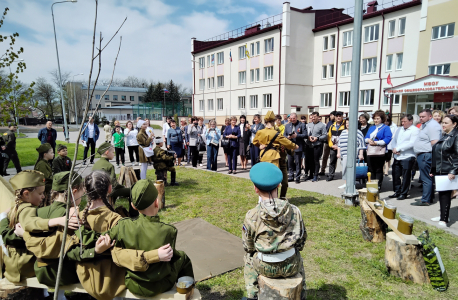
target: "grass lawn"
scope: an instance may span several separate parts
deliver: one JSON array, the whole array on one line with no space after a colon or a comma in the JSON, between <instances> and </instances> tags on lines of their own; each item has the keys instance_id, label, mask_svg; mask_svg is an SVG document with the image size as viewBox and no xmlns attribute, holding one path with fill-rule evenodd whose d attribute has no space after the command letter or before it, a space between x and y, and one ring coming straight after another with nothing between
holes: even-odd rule
<instances>
[{"instance_id":1,"label":"grass lawn","mask_svg":"<svg viewBox=\"0 0 458 300\"><path fill-rule=\"evenodd\" d=\"M154 129L162 130L163 129L162 126L153 124L152 127Z\"/></svg>"},{"instance_id":2,"label":"grass lawn","mask_svg":"<svg viewBox=\"0 0 458 300\"><path fill-rule=\"evenodd\" d=\"M414 234L418 236L423 230L428 229L432 238L440 250L442 258L450 280L448 292L440 293L432 289L430 285L419 285L406 282L391 276L387 272L384 261L385 243L375 244L363 241L359 226L361 219L360 208L344 206L341 199L316 193L290 189L287 193L291 203L299 207L302 213L308 234L308 238L302 253L306 275L308 299L458 299L458 262L456 258L458 253L458 237L421 222L414 222ZM246 212L256 206L258 199L249 180L220 174L178 167L177 174L178 187L166 187L166 210L160 212L161 220L167 223L171 223L198 217L241 238L241 227ZM197 287L203 295L203 299L217 299L240 300L245 293L243 267L233 271L199 283ZM148 178L155 179L154 170L148 170Z\"/></svg>"},{"instance_id":3,"label":"grass lawn","mask_svg":"<svg viewBox=\"0 0 458 300\"><path fill-rule=\"evenodd\" d=\"M16 140L17 144L16 147L21 165L22 166L33 166L38 158L38 153L35 149L40 146L41 142L36 138L21 138ZM75 143L68 143L64 141L56 141L56 145L62 144L66 145L68 149L68 156L72 161L75 149ZM79 144L78 157L79 160L83 159L83 155L84 147ZM8 168L14 168L14 164L10 161ZM100 157L100 155L96 153L96 157Z\"/></svg>"}]
</instances>

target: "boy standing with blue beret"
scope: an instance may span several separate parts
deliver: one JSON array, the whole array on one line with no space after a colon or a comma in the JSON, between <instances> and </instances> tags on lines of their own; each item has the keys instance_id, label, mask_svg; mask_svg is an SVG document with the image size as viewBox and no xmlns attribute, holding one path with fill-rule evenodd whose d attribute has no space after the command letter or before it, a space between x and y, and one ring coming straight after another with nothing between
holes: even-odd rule
<instances>
[{"instance_id":1,"label":"boy standing with blue beret","mask_svg":"<svg viewBox=\"0 0 458 300\"><path fill-rule=\"evenodd\" d=\"M303 279L303 289L300 299L305 300L306 296L306 286L303 262L300 252L303 248L307 237L307 233L302 218L300 210L286 200L278 200L278 187L283 178L281 170L271 163L262 162L255 165L250 172L250 178L260 199L258 205L247 213L242 228L243 245L246 253L244 257L245 265L244 274L247 291L247 299L258 299L258 276L262 275L271 278L285 278L294 276L300 272Z\"/></svg>"}]
</instances>

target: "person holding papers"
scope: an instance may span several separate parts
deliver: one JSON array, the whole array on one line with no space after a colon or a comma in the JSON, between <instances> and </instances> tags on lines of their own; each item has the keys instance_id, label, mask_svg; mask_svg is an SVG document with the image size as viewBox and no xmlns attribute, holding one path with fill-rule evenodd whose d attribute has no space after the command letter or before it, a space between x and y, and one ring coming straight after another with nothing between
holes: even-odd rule
<instances>
[{"instance_id":1,"label":"person holding papers","mask_svg":"<svg viewBox=\"0 0 458 300\"><path fill-rule=\"evenodd\" d=\"M431 177L436 176L436 187L439 193L440 211L440 217L431 218L432 221L439 221L439 226L443 226L446 227L449 220L449 216L452 192L457 187L453 187L453 184L448 184L449 188L444 189L443 185L439 182L445 178L451 181L453 181L458 172L458 129L456 128L458 121L458 116L452 115L448 115L443 118L442 125L443 135L434 146L432 152L432 163L430 175Z\"/></svg>"}]
</instances>

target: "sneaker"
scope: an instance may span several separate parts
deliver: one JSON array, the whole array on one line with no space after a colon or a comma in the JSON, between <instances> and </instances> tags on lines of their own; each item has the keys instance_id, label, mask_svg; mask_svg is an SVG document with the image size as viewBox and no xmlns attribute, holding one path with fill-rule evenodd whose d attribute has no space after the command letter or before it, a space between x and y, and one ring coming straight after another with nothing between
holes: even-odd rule
<instances>
[{"instance_id":1,"label":"sneaker","mask_svg":"<svg viewBox=\"0 0 458 300\"><path fill-rule=\"evenodd\" d=\"M312 182L317 182L318 180L318 176L314 176L312 180Z\"/></svg>"},{"instance_id":2,"label":"sneaker","mask_svg":"<svg viewBox=\"0 0 458 300\"><path fill-rule=\"evenodd\" d=\"M431 205L427 202L420 202L422 201L418 202L412 203L409 205L416 206L429 206Z\"/></svg>"},{"instance_id":3,"label":"sneaker","mask_svg":"<svg viewBox=\"0 0 458 300\"><path fill-rule=\"evenodd\" d=\"M118 168L121 166L118 164L115 166Z\"/></svg>"},{"instance_id":4,"label":"sneaker","mask_svg":"<svg viewBox=\"0 0 458 300\"><path fill-rule=\"evenodd\" d=\"M203 167L203 164L199 164L200 167Z\"/></svg>"},{"instance_id":5,"label":"sneaker","mask_svg":"<svg viewBox=\"0 0 458 300\"><path fill-rule=\"evenodd\" d=\"M446 223L442 221L438 222L438 225L443 227L447 227L447 223Z\"/></svg>"},{"instance_id":6,"label":"sneaker","mask_svg":"<svg viewBox=\"0 0 458 300\"><path fill-rule=\"evenodd\" d=\"M344 184L342 185L337 188L342 189L346 188L346 184Z\"/></svg>"},{"instance_id":7,"label":"sneaker","mask_svg":"<svg viewBox=\"0 0 458 300\"><path fill-rule=\"evenodd\" d=\"M431 218L431 221L435 222L439 222L440 220L440 216L438 217ZM450 218L449 217L448 222L450 222Z\"/></svg>"},{"instance_id":8,"label":"sneaker","mask_svg":"<svg viewBox=\"0 0 458 300\"><path fill-rule=\"evenodd\" d=\"M317 176L325 176L325 172L321 172L317 174L319 175Z\"/></svg>"}]
</instances>

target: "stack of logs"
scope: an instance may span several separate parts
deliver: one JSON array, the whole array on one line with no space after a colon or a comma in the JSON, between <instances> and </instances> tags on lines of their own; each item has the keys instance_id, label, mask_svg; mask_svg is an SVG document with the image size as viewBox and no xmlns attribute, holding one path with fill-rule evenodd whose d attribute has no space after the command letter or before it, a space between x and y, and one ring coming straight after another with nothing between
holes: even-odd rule
<instances>
[{"instance_id":1,"label":"stack of logs","mask_svg":"<svg viewBox=\"0 0 458 300\"><path fill-rule=\"evenodd\" d=\"M385 261L386 266L390 274L399 278L421 284L431 283L430 281L423 256L421 251L422 247L416 237L412 235L408 236L404 235L397 230L397 220L395 222L385 218L381 213L382 209L376 212L377 208L367 202L367 190L362 188L359 192L359 196L362 220L361 219L360 227L364 240L375 243L379 243L386 240ZM389 225L393 231L387 234L386 232Z\"/></svg>"}]
</instances>

